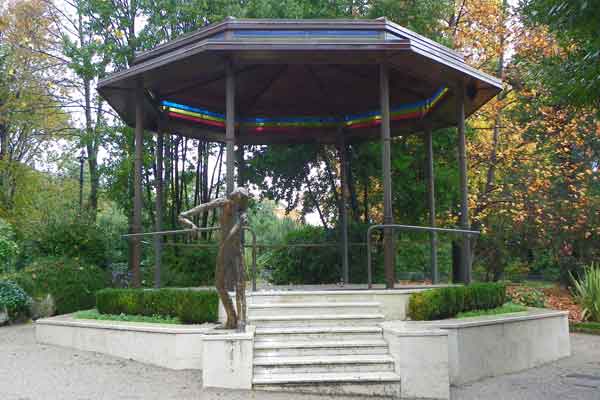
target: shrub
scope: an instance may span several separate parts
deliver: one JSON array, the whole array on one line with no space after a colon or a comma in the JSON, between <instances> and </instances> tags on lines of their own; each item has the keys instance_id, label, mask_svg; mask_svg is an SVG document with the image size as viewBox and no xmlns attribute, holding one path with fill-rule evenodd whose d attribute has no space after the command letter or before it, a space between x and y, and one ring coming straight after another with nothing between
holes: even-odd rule
<instances>
[{"instance_id":1,"label":"shrub","mask_svg":"<svg viewBox=\"0 0 600 400\"><path fill-rule=\"evenodd\" d=\"M492 309L503 305L506 300L506 289L504 285L499 283L478 283L467 286L458 286L432 289L412 294L409 300L408 316L414 320L434 320L454 317L461 312L476 310L483 310Z\"/></svg>"},{"instance_id":2,"label":"shrub","mask_svg":"<svg viewBox=\"0 0 600 400\"><path fill-rule=\"evenodd\" d=\"M183 247L165 246L163 254L163 263L162 286L180 287L201 286L207 286L214 285L214 274L218 249L217 247ZM154 268L152 266L150 275L145 277L148 286L152 286L154 279ZM215 242L199 240L192 243L194 244L218 244Z\"/></svg>"},{"instance_id":3,"label":"shrub","mask_svg":"<svg viewBox=\"0 0 600 400\"><path fill-rule=\"evenodd\" d=\"M533 307L542 308L545 306L546 298L545 294L541 290L529 287L521 286L511 286L508 290L508 295L512 303L529 307Z\"/></svg>"},{"instance_id":4,"label":"shrub","mask_svg":"<svg viewBox=\"0 0 600 400\"><path fill-rule=\"evenodd\" d=\"M25 265L38 258L55 257L64 257L76 260L80 260L84 263L104 267L108 266L110 253L113 248L120 246L119 239L108 234L101 226L78 214L71 212L53 216L48 220L47 224L40 226L39 230L29 235L24 244L27 255L23 254Z\"/></svg>"},{"instance_id":5,"label":"shrub","mask_svg":"<svg viewBox=\"0 0 600 400\"><path fill-rule=\"evenodd\" d=\"M8 313L9 321L13 321L30 316L31 304L31 299L24 290L15 283L8 280L0 281L0 312L4 310Z\"/></svg>"},{"instance_id":6,"label":"shrub","mask_svg":"<svg viewBox=\"0 0 600 400\"><path fill-rule=\"evenodd\" d=\"M0 272L7 272L13 269L19 250L18 246L15 240L15 234L12 226L0 218Z\"/></svg>"},{"instance_id":7,"label":"shrub","mask_svg":"<svg viewBox=\"0 0 600 400\"><path fill-rule=\"evenodd\" d=\"M578 280L571 276L573 284L573 293L576 301L582 305L582 315L583 319L598 322L600 322L600 268L593 265L585 269L585 273L582 279Z\"/></svg>"},{"instance_id":8,"label":"shrub","mask_svg":"<svg viewBox=\"0 0 600 400\"><path fill-rule=\"evenodd\" d=\"M299 229L288 232L283 239L283 246L262 254L259 259L259 267L267 280L274 284L315 284L338 283L341 279L341 258L339 246L291 247L295 245L304 244L326 244L339 243L338 231L314 226L305 226ZM367 271L366 264L366 246L349 246L349 266L350 282L362 283L366 282ZM349 228L349 242L364 242L368 225L362 224L352 224ZM383 281L383 268L376 268L382 255L374 251L373 256L373 282ZM284 245L293 245L288 247Z\"/></svg>"},{"instance_id":9,"label":"shrub","mask_svg":"<svg viewBox=\"0 0 600 400\"><path fill-rule=\"evenodd\" d=\"M46 258L38 260L19 272L7 276L16 282L34 299L43 299L49 294L54 298L57 314L63 314L85 309L93 308L95 301L95 292L108 286L108 278L106 272L97 267L81 263L77 260L69 259Z\"/></svg>"},{"instance_id":10,"label":"shrub","mask_svg":"<svg viewBox=\"0 0 600 400\"><path fill-rule=\"evenodd\" d=\"M176 289L167 289L106 289L99 291L96 295L96 309L103 314L121 314L151 316L160 316L178 318L185 323L200 323L217 321L218 315L218 296L216 291L210 290Z\"/></svg>"}]
</instances>

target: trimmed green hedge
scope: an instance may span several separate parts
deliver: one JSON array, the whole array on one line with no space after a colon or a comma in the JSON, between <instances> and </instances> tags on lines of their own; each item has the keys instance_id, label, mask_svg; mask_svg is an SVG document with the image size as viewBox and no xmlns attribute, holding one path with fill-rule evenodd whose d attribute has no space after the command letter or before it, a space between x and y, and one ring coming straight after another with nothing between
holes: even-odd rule
<instances>
[{"instance_id":1,"label":"trimmed green hedge","mask_svg":"<svg viewBox=\"0 0 600 400\"><path fill-rule=\"evenodd\" d=\"M218 318L218 295L216 291L208 290L199 290L167 288L163 289L105 289L96 293L96 309L103 314L120 314L150 316L159 316L177 317L184 323L194 323L215 322Z\"/></svg>"},{"instance_id":2,"label":"trimmed green hedge","mask_svg":"<svg viewBox=\"0 0 600 400\"><path fill-rule=\"evenodd\" d=\"M458 313L475 310L484 310L491 309L502 306L506 301L506 288L503 284L497 283L476 283L468 286L459 286L433 289L412 294L409 300L408 315L412 320L435 320L455 317Z\"/></svg>"}]
</instances>

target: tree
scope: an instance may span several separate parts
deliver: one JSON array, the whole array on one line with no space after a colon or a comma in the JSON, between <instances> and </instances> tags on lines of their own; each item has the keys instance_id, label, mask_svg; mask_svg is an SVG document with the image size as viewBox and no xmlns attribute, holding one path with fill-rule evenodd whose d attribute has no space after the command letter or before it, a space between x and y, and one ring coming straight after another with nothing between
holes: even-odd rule
<instances>
[{"instance_id":1,"label":"tree","mask_svg":"<svg viewBox=\"0 0 600 400\"><path fill-rule=\"evenodd\" d=\"M0 204L7 208L12 208L17 181L17 171L21 164L33 165L44 160L45 152L51 148L54 139L66 137L72 133L68 120L68 115L61 107L60 100L63 94L61 72L62 60L52 54L54 27L51 20L47 16L46 4L39 0L28 0L9 4L0 17L0 167Z\"/></svg>"},{"instance_id":2,"label":"tree","mask_svg":"<svg viewBox=\"0 0 600 400\"><path fill-rule=\"evenodd\" d=\"M557 38L561 51L547 54L541 59L540 63L534 71L547 86L552 88L551 97L556 104L565 104L593 106L597 108L600 104L600 99L597 95L600 91L600 3L595 1L579 0L521 0L521 10L524 16L524 21L533 27L543 27Z\"/></svg>"}]
</instances>

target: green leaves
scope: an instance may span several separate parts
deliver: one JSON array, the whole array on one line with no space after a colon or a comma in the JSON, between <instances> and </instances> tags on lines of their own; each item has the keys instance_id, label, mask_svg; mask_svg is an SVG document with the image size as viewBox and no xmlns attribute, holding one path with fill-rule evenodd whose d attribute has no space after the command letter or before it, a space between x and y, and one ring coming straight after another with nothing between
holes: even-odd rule
<instances>
[{"instance_id":1,"label":"green leaves","mask_svg":"<svg viewBox=\"0 0 600 400\"><path fill-rule=\"evenodd\" d=\"M547 57L544 63L539 66L539 74L545 83L553 88L553 100L561 103L566 102L576 105L600 105L598 94L600 90L600 3L583 0L528 0L523 2L521 10L525 17L525 21L533 26L540 25L547 27L552 34L557 38L562 48L562 54Z\"/></svg>"},{"instance_id":2,"label":"green leaves","mask_svg":"<svg viewBox=\"0 0 600 400\"><path fill-rule=\"evenodd\" d=\"M580 280L576 279L571 275L573 286L573 293L576 300L583 308L582 316L584 320L588 320L596 322L600 322L600 267L593 264L586 268L583 276Z\"/></svg>"},{"instance_id":3,"label":"green leaves","mask_svg":"<svg viewBox=\"0 0 600 400\"><path fill-rule=\"evenodd\" d=\"M29 316L32 301L25 291L14 282L7 280L0 280L0 312L4 311L8 312L9 321L13 321L23 317Z\"/></svg>"}]
</instances>

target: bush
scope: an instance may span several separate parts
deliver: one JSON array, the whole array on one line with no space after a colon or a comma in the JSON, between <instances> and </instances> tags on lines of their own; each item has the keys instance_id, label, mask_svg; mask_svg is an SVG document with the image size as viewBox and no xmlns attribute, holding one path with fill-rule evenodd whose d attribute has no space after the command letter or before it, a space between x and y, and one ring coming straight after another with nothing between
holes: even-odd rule
<instances>
[{"instance_id":1,"label":"bush","mask_svg":"<svg viewBox=\"0 0 600 400\"><path fill-rule=\"evenodd\" d=\"M8 314L9 321L13 321L28 317L30 314L32 300L25 291L14 282L8 280L0 281L0 313L5 309Z\"/></svg>"},{"instance_id":2,"label":"bush","mask_svg":"<svg viewBox=\"0 0 600 400\"><path fill-rule=\"evenodd\" d=\"M461 312L476 310L484 310L491 309L502 306L506 300L506 289L503 284L495 283L478 283L467 286L458 286L432 289L412 294L409 301L408 316L413 320L434 320L454 317Z\"/></svg>"},{"instance_id":3,"label":"bush","mask_svg":"<svg viewBox=\"0 0 600 400\"><path fill-rule=\"evenodd\" d=\"M545 306L546 298L545 294L540 290L534 288L522 286L511 286L508 290L508 295L512 303L529 307L533 307L542 308Z\"/></svg>"},{"instance_id":4,"label":"bush","mask_svg":"<svg viewBox=\"0 0 600 400\"><path fill-rule=\"evenodd\" d=\"M214 285L214 275L216 264L216 259L218 251L218 247L184 247L164 246L163 258L162 286L180 287L201 286L210 286ZM152 286L154 279L154 268L152 266L150 275L145 277L148 286ZM199 240L192 242L194 244L218 244L215 242Z\"/></svg>"},{"instance_id":5,"label":"bush","mask_svg":"<svg viewBox=\"0 0 600 400\"><path fill-rule=\"evenodd\" d=\"M13 270L15 261L19 251L18 246L15 240L15 234L12 226L0 218L0 272L8 272Z\"/></svg>"},{"instance_id":6,"label":"bush","mask_svg":"<svg viewBox=\"0 0 600 400\"><path fill-rule=\"evenodd\" d=\"M46 258L38 260L19 272L7 275L7 277L13 280L35 299L43 299L49 294L54 298L57 314L63 314L85 309L93 308L95 301L95 292L108 286L109 282L106 272L97 267L81 263L77 260L69 259Z\"/></svg>"},{"instance_id":7,"label":"bush","mask_svg":"<svg viewBox=\"0 0 600 400\"><path fill-rule=\"evenodd\" d=\"M218 295L216 291L210 290L176 289L103 289L96 294L96 309L103 314L120 314L150 316L176 317L185 323L200 323L217 321L218 315Z\"/></svg>"},{"instance_id":8,"label":"bush","mask_svg":"<svg viewBox=\"0 0 600 400\"><path fill-rule=\"evenodd\" d=\"M286 284L324 284L340 282L342 276L340 247L335 245L334 246L308 247L281 247L262 254L258 260L259 268L269 282L279 285ZM283 245L339 243L338 231L314 226L305 226L299 229L287 233L283 239ZM365 283L367 279L366 256L366 246L349 246L349 268L350 282L359 283ZM361 224L352 224L349 228L349 242L365 242L367 225ZM383 281L383 269L376 269L381 254L373 253L373 282Z\"/></svg>"},{"instance_id":9,"label":"bush","mask_svg":"<svg viewBox=\"0 0 600 400\"><path fill-rule=\"evenodd\" d=\"M575 299L582 307L582 316L584 320L588 320L596 322L600 322L600 268L593 265L585 269L585 274L581 280L575 280L572 275L571 277L573 284L573 292Z\"/></svg>"},{"instance_id":10,"label":"bush","mask_svg":"<svg viewBox=\"0 0 600 400\"><path fill-rule=\"evenodd\" d=\"M65 257L70 259L79 260L84 263L98 266L104 268L108 266L111 253L113 248L121 246L105 229L87 218L75 213L64 213L64 214L52 216L45 225L40 226L39 230L30 234L24 242L23 263L26 265L38 258L55 257ZM117 237L117 241L123 241Z\"/></svg>"}]
</instances>

